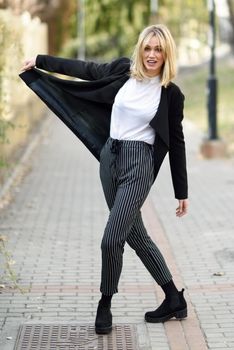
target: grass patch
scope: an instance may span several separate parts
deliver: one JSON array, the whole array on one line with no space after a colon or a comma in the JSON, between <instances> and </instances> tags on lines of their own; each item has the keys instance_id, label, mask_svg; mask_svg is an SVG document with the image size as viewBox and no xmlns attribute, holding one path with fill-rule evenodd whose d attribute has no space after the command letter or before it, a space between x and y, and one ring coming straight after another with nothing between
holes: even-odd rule
<instances>
[{"instance_id":1,"label":"grass patch","mask_svg":"<svg viewBox=\"0 0 234 350\"><path fill-rule=\"evenodd\" d=\"M176 83L178 83L186 97L185 102L185 117L193 122L203 131L207 134L208 126L207 97L207 81L209 68L208 64L196 67L190 69L182 70L178 76ZM217 114L218 136L227 142L230 149L234 152L234 96L233 92L234 84L234 59L225 58L217 61L217 73L218 89L217 94L218 98L217 103Z\"/></svg>"}]
</instances>

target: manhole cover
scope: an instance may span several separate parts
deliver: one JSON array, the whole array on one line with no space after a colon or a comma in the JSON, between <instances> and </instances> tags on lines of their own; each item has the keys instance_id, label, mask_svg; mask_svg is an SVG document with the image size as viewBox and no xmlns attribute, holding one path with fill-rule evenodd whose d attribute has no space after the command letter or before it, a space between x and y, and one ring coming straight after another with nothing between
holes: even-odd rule
<instances>
[{"instance_id":1,"label":"manhole cover","mask_svg":"<svg viewBox=\"0 0 234 350\"><path fill-rule=\"evenodd\" d=\"M136 330L134 326L129 324L117 325L114 326L111 334L107 335L97 335L93 325L75 325L53 324L28 324L20 326L14 350L95 350L137 350L138 348L136 340Z\"/></svg>"}]
</instances>

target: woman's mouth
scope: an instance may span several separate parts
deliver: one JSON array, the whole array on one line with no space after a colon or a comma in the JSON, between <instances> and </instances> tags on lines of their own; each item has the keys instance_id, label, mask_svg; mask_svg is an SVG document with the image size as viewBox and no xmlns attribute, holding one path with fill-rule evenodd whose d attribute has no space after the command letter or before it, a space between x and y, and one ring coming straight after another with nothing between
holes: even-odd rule
<instances>
[{"instance_id":1,"label":"woman's mouth","mask_svg":"<svg viewBox=\"0 0 234 350\"><path fill-rule=\"evenodd\" d=\"M153 64L156 64L158 62L154 60L147 60L147 64L151 64L149 65Z\"/></svg>"}]
</instances>

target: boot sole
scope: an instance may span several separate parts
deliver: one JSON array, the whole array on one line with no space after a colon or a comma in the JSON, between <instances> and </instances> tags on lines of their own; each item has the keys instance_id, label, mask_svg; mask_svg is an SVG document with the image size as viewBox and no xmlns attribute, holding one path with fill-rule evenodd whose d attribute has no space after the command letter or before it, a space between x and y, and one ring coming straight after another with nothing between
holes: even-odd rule
<instances>
[{"instance_id":1,"label":"boot sole","mask_svg":"<svg viewBox=\"0 0 234 350\"><path fill-rule=\"evenodd\" d=\"M174 312L170 314L160 318L156 318L149 316L145 315L145 321L149 323L162 323L167 321L174 317L179 320L183 319L187 317L187 308L184 309L179 311Z\"/></svg>"},{"instance_id":2,"label":"boot sole","mask_svg":"<svg viewBox=\"0 0 234 350\"><path fill-rule=\"evenodd\" d=\"M110 327L106 327L98 328L100 327L95 327L95 332L98 334L109 334L112 330L112 326L108 326Z\"/></svg>"}]
</instances>

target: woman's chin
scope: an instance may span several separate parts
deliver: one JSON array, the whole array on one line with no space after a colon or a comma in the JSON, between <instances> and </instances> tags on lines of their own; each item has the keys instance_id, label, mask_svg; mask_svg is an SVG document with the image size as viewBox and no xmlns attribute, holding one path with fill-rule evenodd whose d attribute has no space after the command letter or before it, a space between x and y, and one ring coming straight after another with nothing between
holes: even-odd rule
<instances>
[{"instance_id":1,"label":"woman's chin","mask_svg":"<svg viewBox=\"0 0 234 350\"><path fill-rule=\"evenodd\" d=\"M147 75L153 77L153 76L157 76L159 73L159 71L154 69L147 69L146 72Z\"/></svg>"}]
</instances>

